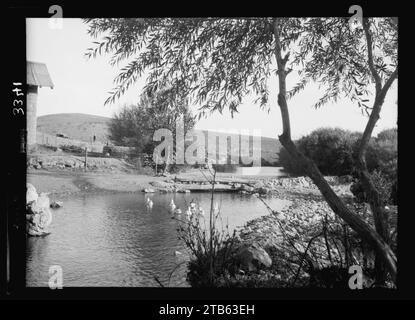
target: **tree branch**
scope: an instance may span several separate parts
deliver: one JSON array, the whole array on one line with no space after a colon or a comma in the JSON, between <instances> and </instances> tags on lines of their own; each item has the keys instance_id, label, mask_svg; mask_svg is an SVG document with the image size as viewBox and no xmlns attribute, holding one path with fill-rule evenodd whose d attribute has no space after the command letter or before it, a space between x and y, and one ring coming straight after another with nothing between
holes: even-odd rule
<instances>
[{"instance_id":1,"label":"tree branch","mask_svg":"<svg viewBox=\"0 0 415 320\"><path fill-rule=\"evenodd\" d=\"M290 121L287 103L286 100L286 75L285 66L287 62L289 55L288 53L283 59L281 52L282 50L280 42L280 30L279 26L280 22L278 18L273 19L273 30L275 41L275 56L277 61L279 81L279 85L278 104L280 107L282 117L283 133L281 137L287 140L287 141L291 141L291 134Z\"/></svg>"},{"instance_id":2,"label":"tree branch","mask_svg":"<svg viewBox=\"0 0 415 320\"><path fill-rule=\"evenodd\" d=\"M373 45L372 36L370 32L370 23L368 19L369 18L364 18L363 21L363 27L366 39L368 52L368 62L369 68L375 81L376 95L381 91L381 85L382 87L381 79L375 68L374 64L373 55Z\"/></svg>"},{"instance_id":3,"label":"tree branch","mask_svg":"<svg viewBox=\"0 0 415 320\"><path fill-rule=\"evenodd\" d=\"M393 280L396 281L397 267L396 265L397 261L396 256L390 247L378 233L359 216L354 212L352 212L336 194L327 182L317 167L315 163L299 151L291 139L290 123L289 114L286 98L286 76L285 65L286 61L282 58L281 52L280 35L280 21L276 17L273 22L273 30L275 41L275 55L278 66L279 86L278 103L281 112L283 127L283 134L279 136L279 140L286 149L294 161L298 162L305 172L312 180L318 188L326 201L335 214L341 218L364 239L373 246L380 255L387 266Z\"/></svg>"},{"instance_id":4,"label":"tree branch","mask_svg":"<svg viewBox=\"0 0 415 320\"><path fill-rule=\"evenodd\" d=\"M379 75L374 68L374 64L372 46L372 40L369 28L369 23L366 18L363 23L363 27L366 35L368 54L368 64L375 81L376 95L374 103L368 121L361 139L357 155L357 166L359 171L359 175L362 186L368 198L375 224L376 231L386 243L389 243L389 227L385 210L381 198L380 194L372 179L367 167L366 158L367 149L375 126L380 116L381 109L383 105L385 97L394 80L397 78L398 66L393 72L385 83L383 87ZM376 267L377 273L376 280L382 282L386 279L384 270L383 263L380 259L375 259L378 261Z\"/></svg>"}]
</instances>

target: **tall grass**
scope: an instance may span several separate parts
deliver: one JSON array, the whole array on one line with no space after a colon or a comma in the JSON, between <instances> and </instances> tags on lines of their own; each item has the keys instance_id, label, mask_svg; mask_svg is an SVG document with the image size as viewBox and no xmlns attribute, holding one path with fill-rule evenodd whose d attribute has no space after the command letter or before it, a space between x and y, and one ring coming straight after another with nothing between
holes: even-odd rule
<instances>
[{"instance_id":1,"label":"tall grass","mask_svg":"<svg viewBox=\"0 0 415 320\"><path fill-rule=\"evenodd\" d=\"M227 224L224 226L221 219L220 208L214 205L214 193L216 181L216 170L212 168L208 168L212 178L210 179L201 171L212 186L211 191L210 208L208 218L208 224L198 208L194 212L188 219L179 221L178 232L178 236L184 243L191 255L187 279L193 287L215 287L217 279L225 270L232 268L232 254L235 248L236 240L236 231L230 232Z\"/></svg>"}]
</instances>

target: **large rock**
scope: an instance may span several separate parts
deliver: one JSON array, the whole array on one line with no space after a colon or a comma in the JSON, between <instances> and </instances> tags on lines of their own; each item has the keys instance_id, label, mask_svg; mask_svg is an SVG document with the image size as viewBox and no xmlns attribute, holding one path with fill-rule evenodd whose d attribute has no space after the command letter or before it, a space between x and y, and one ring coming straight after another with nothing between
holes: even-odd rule
<instances>
[{"instance_id":1,"label":"large rock","mask_svg":"<svg viewBox=\"0 0 415 320\"><path fill-rule=\"evenodd\" d=\"M256 243L248 245L244 245L240 247L236 254L237 260L239 260L242 269L249 271L255 271L260 268L263 267L269 268L272 264L272 260L266 251Z\"/></svg>"},{"instance_id":2,"label":"large rock","mask_svg":"<svg viewBox=\"0 0 415 320\"><path fill-rule=\"evenodd\" d=\"M255 188L247 185L242 185L241 190L243 191L250 192L254 192Z\"/></svg>"},{"instance_id":3,"label":"large rock","mask_svg":"<svg viewBox=\"0 0 415 320\"><path fill-rule=\"evenodd\" d=\"M38 195L36 191L36 189L32 184L28 183L27 182L27 186L26 201L28 205L30 203L37 200L38 199Z\"/></svg>"},{"instance_id":4,"label":"large rock","mask_svg":"<svg viewBox=\"0 0 415 320\"><path fill-rule=\"evenodd\" d=\"M51 224L52 220L52 215L50 209L50 201L46 193L42 193L38 195L34 186L28 183L27 186L26 216L26 230L29 235L34 236L40 236L48 234L47 228Z\"/></svg>"},{"instance_id":5,"label":"large rock","mask_svg":"<svg viewBox=\"0 0 415 320\"><path fill-rule=\"evenodd\" d=\"M156 188L171 188L172 186L172 184L164 181L154 181L149 183L151 184L151 185Z\"/></svg>"},{"instance_id":6,"label":"large rock","mask_svg":"<svg viewBox=\"0 0 415 320\"><path fill-rule=\"evenodd\" d=\"M52 201L50 204L50 208L55 208L53 209L59 208L63 206L63 203L59 201Z\"/></svg>"},{"instance_id":7,"label":"large rock","mask_svg":"<svg viewBox=\"0 0 415 320\"><path fill-rule=\"evenodd\" d=\"M270 192L270 189L266 187L260 187L254 191L257 193L262 194L266 194Z\"/></svg>"}]
</instances>

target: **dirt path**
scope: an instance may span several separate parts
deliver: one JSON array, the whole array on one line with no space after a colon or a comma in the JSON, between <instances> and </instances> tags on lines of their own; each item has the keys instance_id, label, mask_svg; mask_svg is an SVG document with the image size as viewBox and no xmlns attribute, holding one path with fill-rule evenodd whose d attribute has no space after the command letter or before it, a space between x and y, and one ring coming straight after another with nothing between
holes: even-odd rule
<instances>
[{"instance_id":1,"label":"dirt path","mask_svg":"<svg viewBox=\"0 0 415 320\"><path fill-rule=\"evenodd\" d=\"M200 170L192 169L185 172L163 176L158 176L130 173L126 173L115 170L112 172L105 172L97 171L83 172L82 170L66 169L34 169L30 168L27 172L27 182L33 184L39 192L47 192L51 194L70 194L90 192L128 192L132 193L139 192L146 188L157 189L156 184L163 185L167 180L171 183L176 180L179 188L188 189L199 191L203 190L210 191L210 187L206 179L210 178L208 171L203 174ZM229 173L217 173L217 182L222 181L228 183L234 182L237 183L253 183L256 181L260 181L268 177L257 177L240 175ZM198 183L205 181L205 185L198 186ZM184 181L185 183L179 184Z\"/></svg>"},{"instance_id":2,"label":"dirt path","mask_svg":"<svg viewBox=\"0 0 415 320\"><path fill-rule=\"evenodd\" d=\"M116 173L76 172L62 171L29 170L27 174L27 181L35 186L38 192L47 192L55 195L62 194L70 194L90 192L140 192L144 188L150 187L150 182L160 180L161 182L163 178L144 175Z\"/></svg>"}]
</instances>

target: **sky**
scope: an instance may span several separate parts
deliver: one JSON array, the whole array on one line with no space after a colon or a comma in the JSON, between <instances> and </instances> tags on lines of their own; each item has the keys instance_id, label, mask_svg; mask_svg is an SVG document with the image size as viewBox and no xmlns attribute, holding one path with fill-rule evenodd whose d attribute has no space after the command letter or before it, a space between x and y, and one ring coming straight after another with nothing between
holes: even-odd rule
<instances>
[{"instance_id":1,"label":"sky","mask_svg":"<svg viewBox=\"0 0 415 320\"><path fill-rule=\"evenodd\" d=\"M87 34L87 26L79 19L63 19L62 29L52 29L47 18L27 18L26 22L27 28L27 60L45 63L48 69L55 86L53 89L40 87L38 97L38 116L59 113L82 113L101 116L110 117L125 104L136 103L142 88L145 83L145 78L139 79L136 85L132 87L114 104L104 106L104 102L109 96L108 92L113 88L113 81L122 65L112 67L108 64L110 55L87 59L84 55L88 48L93 47L93 41L98 41ZM292 137L296 139L320 127L338 127L354 131L363 131L367 121L367 117L362 114L358 107L347 100L341 100L334 104L327 104L316 110L312 106L322 94L317 84L310 84L306 89L288 101L291 123ZM247 130L251 133L255 130L260 130L262 136L275 138L282 133L281 115L277 103L277 96L278 80L275 76L269 80L270 92L269 113L253 103L254 98L247 95L239 109L239 113L232 118L229 112L215 113L201 119L196 125L196 129L219 131L234 130ZM397 80L388 92L378 123L374 131L374 135L386 128L396 127L397 121ZM300 80L293 71L287 78L287 90ZM198 112L196 106L191 106L194 112Z\"/></svg>"}]
</instances>

